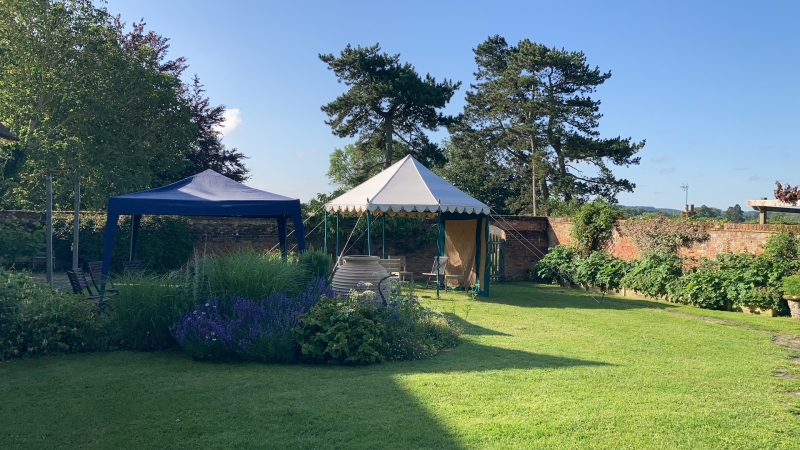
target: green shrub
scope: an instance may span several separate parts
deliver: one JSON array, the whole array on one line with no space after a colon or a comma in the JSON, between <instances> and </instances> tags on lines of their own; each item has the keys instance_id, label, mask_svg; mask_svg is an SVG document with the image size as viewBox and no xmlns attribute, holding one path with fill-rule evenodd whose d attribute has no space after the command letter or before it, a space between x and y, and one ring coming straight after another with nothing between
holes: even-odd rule
<instances>
[{"instance_id":1,"label":"green shrub","mask_svg":"<svg viewBox=\"0 0 800 450\"><path fill-rule=\"evenodd\" d=\"M705 260L700 267L684 275L678 280L675 288L670 293L670 300L707 309L715 309L730 310L732 304L726 292L726 275L720 270L720 266L715 261Z\"/></svg>"},{"instance_id":2,"label":"green shrub","mask_svg":"<svg viewBox=\"0 0 800 450\"><path fill-rule=\"evenodd\" d=\"M5 219L0 225L0 257L6 266L12 267L17 257L25 257L32 258L40 250L44 248L45 244L45 232L41 224L34 222L22 221L12 216Z\"/></svg>"},{"instance_id":3,"label":"green shrub","mask_svg":"<svg viewBox=\"0 0 800 450\"><path fill-rule=\"evenodd\" d=\"M796 274L784 278L783 283L783 290L785 295L792 296L800 296L800 275Z\"/></svg>"},{"instance_id":4,"label":"green shrub","mask_svg":"<svg viewBox=\"0 0 800 450\"><path fill-rule=\"evenodd\" d=\"M177 272L172 272L165 275L130 272L115 279L115 284L119 291L117 295L108 298L108 307L114 336L122 347L133 350L150 351L170 348L176 343L170 333L170 328L175 325L182 315L196 305L187 285L186 278Z\"/></svg>"},{"instance_id":5,"label":"green shrub","mask_svg":"<svg viewBox=\"0 0 800 450\"><path fill-rule=\"evenodd\" d=\"M298 264L313 278L321 277L322 278L327 278L330 274L332 267L332 259L331 255L321 250L317 250L312 247L307 249L304 253L300 254L298 258Z\"/></svg>"},{"instance_id":6,"label":"green shrub","mask_svg":"<svg viewBox=\"0 0 800 450\"><path fill-rule=\"evenodd\" d=\"M0 359L45 354L75 353L105 349L109 342L106 330L106 317L99 314L97 304L79 296L62 294L39 282L24 272L17 273L0 269Z\"/></svg>"},{"instance_id":7,"label":"green shrub","mask_svg":"<svg viewBox=\"0 0 800 450\"><path fill-rule=\"evenodd\" d=\"M669 253L657 254L646 255L642 258L631 263L630 268L621 281L621 285L639 292L653 298L662 298L668 295L671 286L682 274L683 260L675 254Z\"/></svg>"},{"instance_id":8,"label":"green shrub","mask_svg":"<svg viewBox=\"0 0 800 450\"><path fill-rule=\"evenodd\" d=\"M752 309L759 308L763 310L770 309L778 311L782 310L782 295L780 290L769 287L756 287L733 304L734 306L743 307L747 307Z\"/></svg>"},{"instance_id":9,"label":"green shrub","mask_svg":"<svg viewBox=\"0 0 800 450\"><path fill-rule=\"evenodd\" d=\"M587 255L591 252L601 250L612 237L613 228L616 220L623 218L624 214L618 209L606 201L598 198L591 202L582 205L578 213L573 216L573 222L572 237L574 245L583 255Z\"/></svg>"},{"instance_id":10,"label":"green shrub","mask_svg":"<svg viewBox=\"0 0 800 450\"><path fill-rule=\"evenodd\" d=\"M532 280L548 283L554 283L563 286L569 286L575 283L574 279L576 275L576 259L580 258L575 250L568 246L560 245L551 249L543 258L533 265L529 275Z\"/></svg>"},{"instance_id":11,"label":"green shrub","mask_svg":"<svg viewBox=\"0 0 800 450\"><path fill-rule=\"evenodd\" d=\"M322 298L307 315L301 316L296 333L302 360L314 362L329 362L359 364L384 362L389 352L387 338L388 332L386 324L381 320L380 307L373 292L360 294L353 293L345 298Z\"/></svg>"},{"instance_id":12,"label":"green shrub","mask_svg":"<svg viewBox=\"0 0 800 450\"><path fill-rule=\"evenodd\" d=\"M768 239L764 245L764 254L770 258L778 262L788 264L796 264L800 258L800 238L794 234L783 231L775 234Z\"/></svg>"},{"instance_id":13,"label":"green shrub","mask_svg":"<svg viewBox=\"0 0 800 450\"><path fill-rule=\"evenodd\" d=\"M416 359L433 356L444 348L456 346L461 330L444 316L421 306L418 299L411 296L394 296L383 306L372 291L361 293L352 293L345 298L324 298L305 315L300 317L300 322L296 330L296 339L303 360L314 362L327 362L359 364Z\"/></svg>"},{"instance_id":14,"label":"green shrub","mask_svg":"<svg viewBox=\"0 0 800 450\"><path fill-rule=\"evenodd\" d=\"M621 281L628 270L630 264L622 260L611 257L605 250L593 252L586 258L577 258L574 260L576 264L575 271L575 281L585 287L595 287L600 289L604 292L611 290L615 290L621 288Z\"/></svg>"}]
</instances>

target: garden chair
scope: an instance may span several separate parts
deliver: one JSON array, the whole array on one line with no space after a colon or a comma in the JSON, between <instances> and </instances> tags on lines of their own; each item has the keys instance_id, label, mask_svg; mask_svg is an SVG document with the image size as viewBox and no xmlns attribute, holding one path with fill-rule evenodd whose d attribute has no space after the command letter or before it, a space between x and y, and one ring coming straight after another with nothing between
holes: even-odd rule
<instances>
[{"instance_id":1,"label":"garden chair","mask_svg":"<svg viewBox=\"0 0 800 450\"><path fill-rule=\"evenodd\" d=\"M434 260L431 271L427 273L422 273L422 275L427 277L426 288L436 287L437 277L440 283L445 281L445 272L447 265L448 257L441 256L433 259ZM438 274L437 271L437 258L438 258Z\"/></svg>"},{"instance_id":2,"label":"garden chair","mask_svg":"<svg viewBox=\"0 0 800 450\"><path fill-rule=\"evenodd\" d=\"M88 263L89 267L89 273L92 283L97 291L98 292L102 292L103 283L105 283L105 294L117 294L118 290L117 289L110 280L110 277L102 275L102 261L91 261Z\"/></svg>"},{"instance_id":3,"label":"garden chair","mask_svg":"<svg viewBox=\"0 0 800 450\"><path fill-rule=\"evenodd\" d=\"M75 294L83 295L89 299L98 301L101 300L101 295L93 293L86 279L82 269L76 269L73 271L67 271L67 275L71 286Z\"/></svg>"},{"instance_id":4,"label":"garden chair","mask_svg":"<svg viewBox=\"0 0 800 450\"><path fill-rule=\"evenodd\" d=\"M132 260L130 261L123 262L123 272L129 272L133 273L138 272L143 272L144 268L140 260Z\"/></svg>"},{"instance_id":5,"label":"garden chair","mask_svg":"<svg viewBox=\"0 0 800 450\"><path fill-rule=\"evenodd\" d=\"M397 272L398 278L401 281L406 281L406 276L410 279L409 281L413 284L414 280L414 276L413 272L407 270L406 261L405 256L398 256L393 259L398 259L400 262L400 266ZM389 257L391 260L392 258L390 255Z\"/></svg>"},{"instance_id":6,"label":"garden chair","mask_svg":"<svg viewBox=\"0 0 800 450\"><path fill-rule=\"evenodd\" d=\"M400 269L400 259L380 259L379 264L384 267L391 277L391 278L399 279L398 273Z\"/></svg>"}]
</instances>

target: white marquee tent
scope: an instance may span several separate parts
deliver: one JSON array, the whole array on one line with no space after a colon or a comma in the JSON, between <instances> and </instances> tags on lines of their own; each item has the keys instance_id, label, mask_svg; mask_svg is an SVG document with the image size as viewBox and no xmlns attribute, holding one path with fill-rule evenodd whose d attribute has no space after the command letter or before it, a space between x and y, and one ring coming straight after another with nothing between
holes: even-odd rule
<instances>
[{"instance_id":1,"label":"white marquee tent","mask_svg":"<svg viewBox=\"0 0 800 450\"><path fill-rule=\"evenodd\" d=\"M448 256L447 274L459 275L464 274L468 285L477 285L481 295L489 296L489 206L464 193L431 171L409 155L360 185L331 201L325 204L326 222L329 212L338 215L367 215L368 252L371 253L370 223L372 214L393 216L397 215L438 219L438 256Z\"/></svg>"}]
</instances>

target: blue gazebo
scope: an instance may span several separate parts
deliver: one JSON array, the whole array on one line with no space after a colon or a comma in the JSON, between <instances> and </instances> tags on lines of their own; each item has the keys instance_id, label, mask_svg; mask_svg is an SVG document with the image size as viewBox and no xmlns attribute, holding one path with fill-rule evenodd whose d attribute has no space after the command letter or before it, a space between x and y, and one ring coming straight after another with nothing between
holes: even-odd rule
<instances>
[{"instance_id":1,"label":"blue gazebo","mask_svg":"<svg viewBox=\"0 0 800 450\"><path fill-rule=\"evenodd\" d=\"M255 218L277 218L279 239L282 254L286 255L287 219L291 219L293 223L299 251L305 251L305 235L299 199L294 199L248 187L209 169L201 173L163 187L110 198L108 206L102 274L108 275L110 268L114 242L118 226L118 220L121 215L133 215L130 254L130 260L134 259L139 226L142 215L211 216L231 216Z\"/></svg>"}]
</instances>

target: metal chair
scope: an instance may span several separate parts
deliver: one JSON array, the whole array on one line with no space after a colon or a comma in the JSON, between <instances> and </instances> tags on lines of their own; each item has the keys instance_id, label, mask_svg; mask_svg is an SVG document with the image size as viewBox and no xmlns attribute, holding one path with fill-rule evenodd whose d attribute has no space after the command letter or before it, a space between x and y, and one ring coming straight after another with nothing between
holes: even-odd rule
<instances>
[{"instance_id":1,"label":"metal chair","mask_svg":"<svg viewBox=\"0 0 800 450\"><path fill-rule=\"evenodd\" d=\"M98 293L102 291L103 284L105 284L105 294L117 294L118 290L111 281L109 276L102 275L102 261L88 261L89 269L89 274L93 284Z\"/></svg>"},{"instance_id":2,"label":"metal chair","mask_svg":"<svg viewBox=\"0 0 800 450\"><path fill-rule=\"evenodd\" d=\"M422 275L427 277L426 288L436 287L437 277L440 284L444 282L445 278L445 273L449 257L440 256L440 257L435 257L431 271L427 273L422 273ZM437 269L437 258L438 258L438 272Z\"/></svg>"},{"instance_id":3,"label":"metal chair","mask_svg":"<svg viewBox=\"0 0 800 450\"><path fill-rule=\"evenodd\" d=\"M103 298L101 295L92 293L92 291L86 279L82 269L76 269L73 271L67 271L67 275L71 286L75 294L82 295L91 300L99 301Z\"/></svg>"},{"instance_id":4,"label":"metal chair","mask_svg":"<svg viewBox=\"0 0 800 450\"><path fill-rule=\"evenodd\" d=\"M144 269L142 264L141 261L137 260L133 260L129 261L123 262L123 271L126 272L143 272Z\"/></svg>"}]
</instances>

